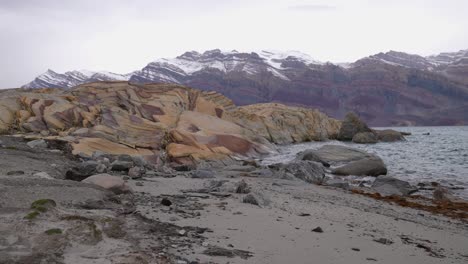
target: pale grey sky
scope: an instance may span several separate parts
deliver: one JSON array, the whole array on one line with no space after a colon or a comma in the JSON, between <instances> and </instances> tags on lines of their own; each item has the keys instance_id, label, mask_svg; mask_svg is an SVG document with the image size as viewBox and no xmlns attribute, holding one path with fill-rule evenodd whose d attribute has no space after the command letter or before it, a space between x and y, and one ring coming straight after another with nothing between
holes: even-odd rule
<instances>
[{"instance_id":1,"label":"pale grey sky","mask_svg":"<svg viewBox=\"0 0 468 264\"><path fill-rule=\"evenodd\" d=\"M234 1L210 0L0 0L0 88L17 87L27 83L49 68L61 73L72 69L105 70L124 73L143 68L149 62L161 57L174 57L190 50L204 51L210 49L248 51L265 49L302 51L319 60L337 62L350 62L382 51L395 50L424 55L468 49L468 0L340 0L240 0Z\"/></svg>"}]
</instances>

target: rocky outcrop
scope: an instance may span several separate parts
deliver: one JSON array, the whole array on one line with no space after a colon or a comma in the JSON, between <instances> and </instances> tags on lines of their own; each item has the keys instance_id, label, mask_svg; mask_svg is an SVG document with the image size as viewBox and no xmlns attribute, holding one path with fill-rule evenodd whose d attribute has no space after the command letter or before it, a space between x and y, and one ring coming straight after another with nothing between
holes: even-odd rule
<instances>
[{"instance_id":1,"label":"rocky outcrop","mask_svg":"<svg viewBox=\"0 0 468 264\"><path fill-rule=\"evenodd\" d=\"M371 144L379 142L391 142L405 140L405 139L402 133L394 130L389 129L383 130L378 130L370 129L365 122L363 122L355 113L351 112L346 115L346 116L341 125L338 136L338 140L345 141L351 141L355 143L362 144Z\"/></svg>"},{"instance_id":2,"label":"rocky outcrop","mask_svg":"<svg viewBox=\"0 0 468 264\"><path fill-rule=\"evenodd\" d=\"M229 115L228 119L240 125L256 132L256 134L273 142L279 144L284 144L308 141L318 141L328 139L335 139L341 126L341 122L328 117L324 114L316 110L298 107L290 107L282 104L272 103L266 104L259 104L243 106L236 109Z\"/></svg>"},{"instance_id":3,"label":"rocky outcrop","mask_svg":"<svg viewBox=\"0 0 468 264\"><path fill-rule=\"evenodd\" d=\"M346 115L339 132L338 137L339 140L347 141L351 141L356 134L361 133L368 133L373 131L362 121L361 122L360 118L354 113L351 112Z\"/></svg>"},{"instance_id":4,"label":"rocky outcrop","mask_svg":"<svg viewBox=\"0 0 468 264\"><path fill-rule=\"evenodd\" d=\"M59 142L69 146L72 154L87 158L92 157L94 153L104 153L114 155L128 155L141 157L145 160L154 161L161 158L180 165L195 164L205 160L215 160L227 163L238 157L242 158L255 157L275 151L273 143L286 143L335 138L341 123L315 110L271 104L237 107L227 98L215 92L207 92L176 85L157 84L137 85L126 82L97 82L78 86L68 90L51 89L35 90L11 90L0 93L0 104L1 114L0 131L11 131L17 133L27 133L31 139Z\"/></svg>"}]
</instances>

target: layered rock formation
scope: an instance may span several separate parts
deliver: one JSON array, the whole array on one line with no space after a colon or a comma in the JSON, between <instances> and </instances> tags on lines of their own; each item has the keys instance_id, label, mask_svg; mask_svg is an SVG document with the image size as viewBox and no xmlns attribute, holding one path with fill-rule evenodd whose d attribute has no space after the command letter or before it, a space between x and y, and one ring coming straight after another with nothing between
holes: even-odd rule
<instances>
[{"instance_id":1,"label":"layered rock formation","mask_svg":"<svg viewBox=\"0 0 468 264\"><path fill-rule=\"evenodd\" d=\"M69 90L53 89L21 90L9 90L0 92L0 132L27 133L29 138L43 138L50 141L66 142L74 155L91 156L96 152L116 155L127 154L134 156L141 156L154 163L161 157L178 164L193 164L203 160L228 160L237 157L255 157L275 151L272 143L287 143L336 138L341 123L315 110L292 107L277 104L268 104L237 107L227 98L215 92L200 91L176 85L155 84L139 85L122 82L100 82L81 85Z\"/></svg>"}]
</instances>

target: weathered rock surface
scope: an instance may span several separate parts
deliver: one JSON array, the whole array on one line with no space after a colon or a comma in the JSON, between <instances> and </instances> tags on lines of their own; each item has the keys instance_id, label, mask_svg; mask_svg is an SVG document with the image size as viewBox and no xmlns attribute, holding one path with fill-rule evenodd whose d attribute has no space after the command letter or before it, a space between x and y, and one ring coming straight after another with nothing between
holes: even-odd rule
<instances>
[{"instance_id":1,"label":"weathered rock surface","mask_svg":"<svg viewBox=\"0 0 468 264\"><path fill-rule=\"evenodd\" d=\"M133 156L138 156L151 163L158 163L161 156L176 165L187 167L205 160L221 160L228 164L233 157L254 157L274 151L273 143L287 143L336 138L341 123L315 110L274 104L266 104L237 107L227 98L215 92L200 91L176 85L156 84L137 85L126 82L98 82L81 85L68 90L50 89L22 90L11 90L0 93L0 131L9 131L33 134L33 139L62 142L71 147L70 152L81 157L91 158L95 152L116 155L127 154Z\"/></svg>"},{"instance_id":2,"label":"weathered rock surface","mask_svg":"<svg viewBox=\"0 0 468 264\"><path fill-rule=\"evenodd\" d=\"M385 196L396 195L402 196L406 196L417 191L418 189L412 186L407 182L388 176L381 176L376 178L371 187L380 194Z\"/></svg>"}]
</instances>

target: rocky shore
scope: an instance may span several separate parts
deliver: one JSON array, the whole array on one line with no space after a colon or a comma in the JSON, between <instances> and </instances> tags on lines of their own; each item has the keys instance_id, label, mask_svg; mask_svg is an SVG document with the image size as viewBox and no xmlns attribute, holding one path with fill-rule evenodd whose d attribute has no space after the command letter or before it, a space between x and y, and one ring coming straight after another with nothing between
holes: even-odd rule
<instances>
[{"instance_id":1,"label":"rocky shore","mask_svg":"<svg viewBox=\"0 0 468 264\"><path fill-rule=\"evenodd\" d=\"M403 134L392 130L378 131L370 129L351 113L342 121L334 120L315 110L274 104L265 104L237 107L227 98L214 92L205 92L174 85L135 85L124 82L104 82L82 85L69 90L9 90L0 92L0 129L5 135L0 137L0 263L309 263L409 263L466 263L468 238L468 204L453 197L441 186L432 185L433 198L418 196L418 187L387 175L387 168L380 157L354 148L330 145L300 153L294 161L284 164L261 165L257 159L277 150L275 145L317 140L337 139L369 144L381 141L405 140ZM346 180L347 175L377 177L371 186L354 186Z\"/></svg>"}]
</instances>

